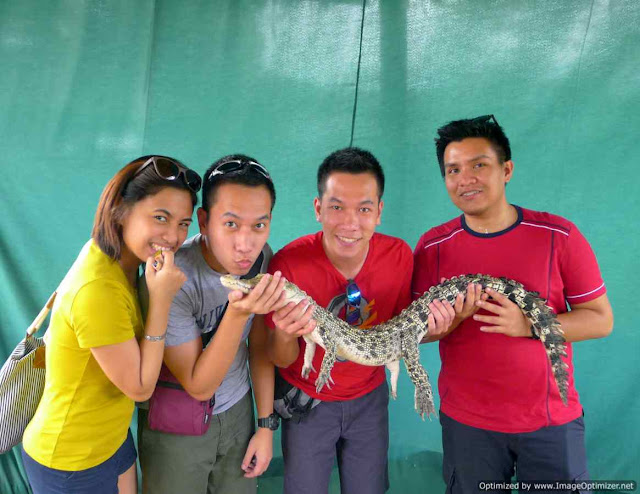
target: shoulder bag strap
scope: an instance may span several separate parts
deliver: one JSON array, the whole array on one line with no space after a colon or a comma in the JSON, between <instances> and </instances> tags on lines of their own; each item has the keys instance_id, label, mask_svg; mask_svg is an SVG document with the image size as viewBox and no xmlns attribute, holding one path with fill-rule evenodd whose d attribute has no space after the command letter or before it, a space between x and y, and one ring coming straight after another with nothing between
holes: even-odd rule
<instances>
[{"instance_id":1,"label":"shoulder bag strap","mask_svg":"<svg viewBox=\"0 0 640 494\"><path fill-rule=\"evenodd\" d=\"M56 297L58 291L54 291L43 308L31 324L26 331L26 339L32 336L36 333L43 323L52 307Z\"/></svg>"}]
</instances>

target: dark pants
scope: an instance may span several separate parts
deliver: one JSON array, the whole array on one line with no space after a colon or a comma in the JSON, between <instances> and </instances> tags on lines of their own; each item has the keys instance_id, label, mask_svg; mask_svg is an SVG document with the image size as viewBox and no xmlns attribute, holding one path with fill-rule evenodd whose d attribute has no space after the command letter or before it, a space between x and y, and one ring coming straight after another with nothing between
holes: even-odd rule
<instances>
[{"instance_id":1,"label":"dark pants","mask_svg":"<svg viewBox=\"0 0 640 494\"><path fill-rule=\"evenodd\" d=\"M30 484L34 494L118 494L118 476L126 472L135 462L136 458L136 451L131 433L129 430L126 440L113 456L97 466L88 469L77 471L66 471L49 468L35 461L22 449L23 464Z\"/></svg>"},{"instance_id":2,"label":"dark pants","mask_svg":"<svg viewBox=\"0 0 640 494\"><path fill-rule=\"evenodd\" d=\"M307 416L298 423L291 420L283 420L282 446L285 465L284 494L327 494L333 462L337 458L342 494L382 494L389 488L387 458L389 441L388 426L388 387L386 382L366 395L353 400L338 402L323 402L311 410Z\"/></svg>"},{"instance_id":3,"label":"dark pants","mask_svg":"<svg viewBox=\"0 0 640 494\"><path fill-rule=\"evenodd\" d=\"M523 492L571 492L547 488L535 489L534 482L562 482L571 483L588 480L588 476L584 440L584 422L582 417L561 426L551 426L527 433L502 433L471 427L460 423L440 412L440 421L442 425L443 449L443 475L447 488L447 493L512 492L493 483L509 483L515 474L519 485L511 486ZM532 485L530 489L523 488L523 482Z\"/></svg>"}]
</instances>

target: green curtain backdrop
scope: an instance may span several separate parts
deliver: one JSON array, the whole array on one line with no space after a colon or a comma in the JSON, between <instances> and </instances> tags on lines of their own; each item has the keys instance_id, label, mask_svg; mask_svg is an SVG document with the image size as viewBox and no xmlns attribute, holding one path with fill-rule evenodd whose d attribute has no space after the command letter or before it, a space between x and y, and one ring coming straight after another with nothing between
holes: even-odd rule
<instances>
[{"instance_id":1,"label":"green curtain backdrop","mask_svg":"<svg viewBox=\"0 0 640 494\"><path fill-rule=\"evenodd\" d=\"M231 0L201 1L142 0L0 0L0 138L2 153L0 188L0 356L4 360L88 238L100 190L115 171L136 156L152 153L173 155L201 172L216 158L235 151L253 155L272 170L278 193L270 244L275 248L318 228L312 212L316 170L324 155L351 142L378 155L388 179L381 232L405 238L413 247L421 233L457 214L446 194L436 162L433 141L436 128L452 119L494 113L512 140L515 174L507 193L513 203L566 216L578 225L596 252L615 314L615 328L610 338L575 344L576 380L586 412L588 457L592 479L640 479L639 323L635 307L638 262L640 193L636 178L640 121L640 4L635 0L552 0L541 2L502 0L333 0ZM413 387L403 371L397 401L391 404L390 493L442 492L440 427L437 420L422 422L413 410ZM28 493L18 447L0 457L0 493ZM270 469L260 480L260 494L281 492L282 461L279 445ZM437 345L424 345L421 356L435 386L439 365Z\"/></svg>"}]
</instances>

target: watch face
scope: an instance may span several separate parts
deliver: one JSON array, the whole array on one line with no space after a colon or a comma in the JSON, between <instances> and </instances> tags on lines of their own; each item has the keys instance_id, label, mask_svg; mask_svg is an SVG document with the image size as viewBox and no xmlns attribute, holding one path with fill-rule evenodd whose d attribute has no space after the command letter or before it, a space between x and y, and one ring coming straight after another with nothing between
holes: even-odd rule
<instances>
[{"instance_id":1,"label":"watch face","mask_svg":"<svg viewBox=\"0 0 640 494\"><path fill-rule=\"evenodd\" d=\"M274 413L268 417L264 418L258 418L258 426L261 427L268 428L271 430L277 430L279 423L279 417Z\"/></svg>"}]
</instances>

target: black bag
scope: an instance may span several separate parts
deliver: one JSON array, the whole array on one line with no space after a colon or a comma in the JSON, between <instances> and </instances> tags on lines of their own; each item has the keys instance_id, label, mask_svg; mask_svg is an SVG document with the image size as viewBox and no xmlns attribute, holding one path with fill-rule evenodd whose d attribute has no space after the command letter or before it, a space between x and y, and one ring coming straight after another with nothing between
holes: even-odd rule
<instances>
[{"instance_id":1,"label":"black bag","mask_svg":"<svg viewBox=\"0 0 640 494\"><path fill-rule=\"evenodd\" d=\"M279 370L276 367L275 372L274 401L274 410L282 419L291 420L297 423L301 421L316 406L321 403L321 400L311 398L308 394L286 381L280 374Z\"/></svg>"}]
</instances>

